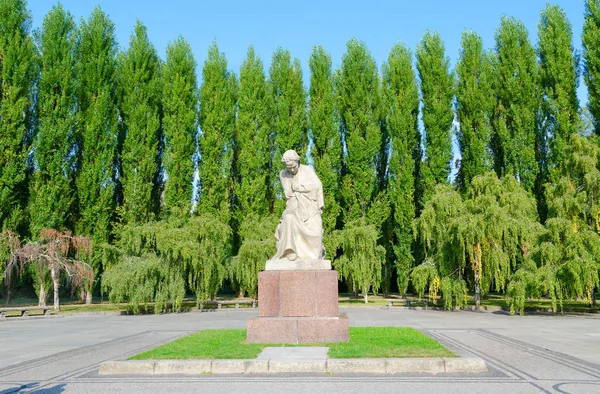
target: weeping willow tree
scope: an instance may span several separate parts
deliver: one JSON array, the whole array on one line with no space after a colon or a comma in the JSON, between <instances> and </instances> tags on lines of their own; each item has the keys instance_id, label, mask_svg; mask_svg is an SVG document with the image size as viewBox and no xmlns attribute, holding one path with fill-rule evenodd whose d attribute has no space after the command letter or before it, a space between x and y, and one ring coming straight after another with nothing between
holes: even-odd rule
<instances>
[{"instance_id":1,"label":"weeping willow tree","mask_svg":"<svg viewBox=\"0 0 600 394\"><path fill-rule=\"evenodd\" d=\"M274 215L266 216L261 216L254 214L250 214L244 221L239 231L242 243L237 256L233 258L229 270L229 277L239 296L242 297L246 294L252 298L256 298L258 291L258 273L264 270L266 261L274 254L276 250L275 239L273 235L274 230L277 224L277 219Z\"/></svg>"},{"instance_id":2,"label":"weeping willow tree","mask_svg":"<svg viewBox=\"0 0 600 394\"><path fill-rule=\"evenodd\" d=\"M118 245L124 257L122 261L108 268L103 277L103 290L108 292L111 302L128 302L135 312L139 312L141 305L150 302L155 302L155 313L161 312L168 303L172 303L175 310L180 308L187 284L196 295L197 303L208 298L215 298L226 277L226 268L231 255L231 228L217 217L208 214L188 217L186 212L174 210L166 221L153 222L140 226L126 226L121 230ZM133 266L136 262L140 264L139 268L126 269ZM131 285L137 282L139 286ZM155 288L153 292L147 289Z\"/></svg>"},{"instance_id":3,"label":"weeping willow tree","mask_svg":"<svg viewBox=\"0 0 600 394\"><path fill-rule=\"evenodd\" d=\"M456 252L451 228L456 218L464 214L465 206L460 194L450 186L446 184L438 184L422 210L421 216L413 221L413 234L419 245L423 246L424 261L410 272L410 276L413 286L419 297L423 297L427 287L429 291L429 296L433 301L437 299L441 283L451 281L452 286L445 289L462 289L464 285L464 262ZM453 299L459 302L457 306L464 305L464 296L456 295L452 293L443 295L445 299Z\"/></svg>"},{"instance_id":4,"label":"weeping willow tree","mask_svg":"<svg viewBox=\"0 0 600 394\"><path fill-rule=\"evenodd\" d=\"M555 183L546 185L546 198L548 202L548 218L545 225L546 229L535 257L535 262L518 271L509 289L511 313L523 313L525 297L550 296L554 310L562 309L562 300L576 298L586 299L592 305L595 301L594 295L599 285L600 251L600 173L598 169L600 150L596 137L586 138L575 133L571 135L565 155L565 165L562 171L562 177Z\"/></svg>"},{"instance_id":5,"label":"weeping willow tree","mask_svg":"<svg viewBox=\"0 0 600 394\"><path fill-rule=\"evenodd\" d=\"M109 292L109 302L118 303L126 302L129 308L135 313L140 313L143 305L146 310L148 303L154 301L154 313L161 313L171 302L174 309L180 309L185 293L185 281L178 270L163 263L159 257L153 254L139 256L126 256L123 261L107 270L103 275L102 290Z\"/></svg>"},{"instance_id":6,"label":"weeping willow tree","mask_svg":"<svg viewBox=\"0 0 600 394\"><path fill-rule=\"evenodd\" d=\"M453 243L461 265L468 274L468 280L473 282L475 306L480 306L482 296L492 289L504 292L512 274L528 255L529 244L537 242L536 235L540 233L535 200L520 186L514 177L507 176L500 180L493 171L475 177L471 183L471 197L465 201L465 209L462 214L454 218L449 230L454 236Z\"/></svg>"},{"instance_id":7,"label":"weeping willow tree","mask_svg":"<svg viewBox=\"0 0 600 394\"><path fill-rule=\"evenodd\" d=\"M530 250L537 245L539 235L543 232L537 220L537 210L535 200L519 184L511 175L499 180L494 172L474 177L470 186L471 196L463 201L457 191L447 186L441 185L437 187L432 198L425 206L421 216L415 222L418 237L425 248L425 262L410 273L414 287L422 298L425 288L429 285L430 298L435 300L439 290L443 295L445 308L465 305L467 285L474 290L476 307L480 305L481 297L491 290L506 291L513 272L531 259Z\"/></svg>"},{"instance_id":8,"label":"weeping willow tree","mask_svg":"<svg viewBox=\"0 0 600 394\"><path fill-rule=\"evenodd\" d=\"M335 231L333 235L333 242L337 250L341 248L342 253L334 260L334 264L339 273L340 278L345 278L354 292L360 291L364 298L364 302L368 304L368 293L370 289L375 294L377 294L382 280L382 268L385 261L385 249L382 245L377 245L378 232L375 226L367 223L365 219L358 219L358 220L348 223L343 230Z\"/></svg>"}]
</instances>

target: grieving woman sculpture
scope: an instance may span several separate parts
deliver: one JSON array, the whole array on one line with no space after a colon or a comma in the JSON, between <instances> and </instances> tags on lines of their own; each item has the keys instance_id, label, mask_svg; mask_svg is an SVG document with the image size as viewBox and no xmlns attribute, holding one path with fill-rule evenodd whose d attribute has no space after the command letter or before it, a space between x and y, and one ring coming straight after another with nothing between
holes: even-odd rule
<instances>
[{"instance_id":1,"label":"grieving woman sculpture","mask_svg":"<svg viewBox=\"0 0 600 394\"><path fill-rule=\"evenodd\" d=\"M322 239L322 225L321 214L324 204L322 185L314 170L308 166L300 164L300 156L293 150L288 150L283 155L282 160L286 168L280 172L280 180L286 200L286 206L276 230L275 235L277 242L277 251L271 260L324 260L324 251Z\"/></svg>"}]
</instances>

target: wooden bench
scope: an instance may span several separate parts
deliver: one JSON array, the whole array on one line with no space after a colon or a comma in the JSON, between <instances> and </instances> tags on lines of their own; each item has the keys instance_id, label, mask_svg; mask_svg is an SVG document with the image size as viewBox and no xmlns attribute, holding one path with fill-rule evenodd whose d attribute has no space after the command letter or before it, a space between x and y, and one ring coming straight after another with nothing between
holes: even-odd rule
<instances>
[{"instance_id":1,"label":"wooden bench","mask_svg":"<svg viewBox=\"0 0 600 394\"><path fill-rule=\"evenodd\" d=\"M6 312L16 312L20 313L15 317L20 317L29 316L30 311L44 311L43 315L50 316L52 307L48 307L32 306L28 307L26 306L24 307L14 307L0 308L0 319L6 319Z\"/></svg>"},{"instance_id":2,"label":"wooden bench","mask_svg":"<svg viewBox=\"0 0 600 394\"><path fill-rule=\"evenodd\" d=\"M388 299L387 302L388 307L393 307L395 303L396 304L402 304L407 307L411 307L411 303L422 303L425 309L428 309L428 300L426 299L415 299L405 298L401 298L399 299Z\"/></svg>"},{"instance_id":3,"label":"wooden bench","mask_svg":"<svg viewBox=\"0 0 600 394\"><path fill-rule=\"evenodd\" d=\"M227 301L202 301L199 306L199 309L204 309L205 304L206 305L216 305L218 309L222 309L223 304L224 305L234 305L235 308L239 308L241 304L242 305L251 305L252 308L256 308L257 301L255 300L229 300Z\"/></svg>"}]
</instances>

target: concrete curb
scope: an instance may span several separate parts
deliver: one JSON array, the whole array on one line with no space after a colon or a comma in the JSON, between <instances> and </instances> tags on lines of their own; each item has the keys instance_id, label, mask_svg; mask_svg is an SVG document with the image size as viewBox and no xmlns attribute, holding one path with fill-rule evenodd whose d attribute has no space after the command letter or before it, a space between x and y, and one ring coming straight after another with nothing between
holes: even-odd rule
<instances>
[{"instance_id":1,"label":"concrete curb","mask_svg":"<svg viewBox=\"0 0 600 394\"><path fill-rule=\"evenodd\" d=\"M326 358L326 359L291 360L271 359L267 360L249 359L207 360L153 360L109 361L100 364L99 375L195 375L218 374L267 374L290 373L317 373L330 374L334 373L355 374L371 373L378 374L413 373L441 374L446 373L482 373L488 371L485 361L480 358L421 358L337 359Z\"/></svg>"}]
</instances>

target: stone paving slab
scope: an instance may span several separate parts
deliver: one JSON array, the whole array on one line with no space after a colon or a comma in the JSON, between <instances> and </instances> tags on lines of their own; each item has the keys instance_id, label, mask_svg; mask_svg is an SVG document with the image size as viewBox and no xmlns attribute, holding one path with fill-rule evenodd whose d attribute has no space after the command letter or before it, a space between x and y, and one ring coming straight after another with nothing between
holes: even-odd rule
<instances>
[{"instance_id":1,"label":"stone paving slab","mask_svg":"<svg viewBox=\"0 0 600 394\"><path fill-rule=\"evenodd\" d=\"M382 374L406 373L415 374L423 373L432 374L455 373L483 373L488 371L485 361L479 358L364 358L360 359L302 358L298 357L285 359L280 356L270 359L193 360L149 360L107 361L100 364L99 375L187 375L228 374L274 374L307 373Z\"/></svg>"},{"instance_id":2,"label":"stone paving slab","mask_svg":"<svg viewBox=\"0 0 600 394\"><path fill-rule=\"evenodd\" d=\"M265 347L261 353L256 358L260 360L279 359L283 360L322 359L326 359L329 348L327 347Z\"/></svg>"},{"instance_id":3,"label":"stone paving slab","mask_svg":"<svg viewBox=\"0 0 600 394\"><path fill-rule=\"evenodd\" d=\"M257 311L245 308L227 309L222 313L188 313L164 315L45 318L33 320L13 320L0 322L0 394L53 393L212 393L245 394L257 392L266 394L295 393L352 393L356 392L391 393L404 392L429 394L433 392L498 394L515 393L600 393L600 316L510 316L505 313L490 313L407 310L403 308L358 307L342 309L349 314L353 326L411 326L440 342L462 358L482 358L489 370L484 373L461 373L449 358L443 362L445 373L395 373L391 370L407 359L386 359L386 373L269 373L269 360L254 360L250 363L240 364L233 362L239 372L243 366L245 373L225 373L216 371L232 368L230 360L210 360L211 372L205 374L99 375L99 364L111 360L121 360L181 336L204 329L215 328L245 328L247 319L257 316ZM424 363L442 364L441 360L425 359Z\"/></svg>"}]
</instances>

